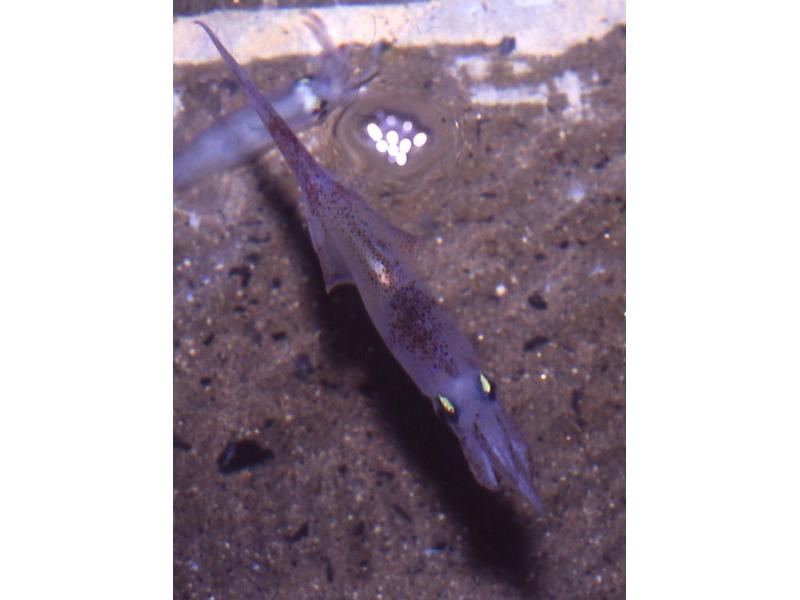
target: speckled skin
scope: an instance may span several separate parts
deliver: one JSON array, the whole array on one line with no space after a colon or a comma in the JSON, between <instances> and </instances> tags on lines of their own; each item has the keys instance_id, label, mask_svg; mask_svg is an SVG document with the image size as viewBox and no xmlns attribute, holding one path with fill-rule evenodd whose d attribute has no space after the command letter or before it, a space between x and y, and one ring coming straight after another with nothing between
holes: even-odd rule
<instances>
[{"instance_id":1,"label":"speckled skin","mask_svg":"<svg viewBox=\"0 0 800 600\"><path fill-rule=\"evenodd\" d=\"M315 249L319 257L328 290L342 283L354 283L375 326L389 348L422 392L433 400L434 407L457 436L474 476L485 487L495 491L502 486L518 489L539 511L544 508L533 487L527 446L496 396L494 385L487 381L483 386L474 350L411 266L416 241L414 236L392 225L369 207L356 192L340 182L316 162L273 107L262 95L252 80L205 24L197 22L203 27L246 92L256 111L288 163L305 194L301 202Z\"/></svg>"},{"instance_id":2,"label":"speckled skin","mask_svg":"<svg viewBox=\"0 0 800 600\"><path fill-rule=\"evenodd\" d=\"M182 600L415 598L421 600L495 599L625 599L626 559L625 345L626 143L625 30L617 29L550 57L500 56L495 39L477 47L439 45L421 48L391 48L381 58L381 74L343 117L372 113L375 95L401 94L398 105L433 104L459 122L458 159L387 183L384 170L354 167L348 138L336 133L334 117L300 137L321 163L354 184L377 212L422 233L415 269L445 303L499 389L504 405L532 449L531 462L547 513L536 514L519 493L492 493L475 481L458 442L380 339L354 286L340 286L329 295L299 211L297 182L276 149L246 168L212 178L174 195L174 509L174 597ZM223 114L248 101L221 60L198 66L175 66L175 87L181 90L184 109L174 117L174 142L180 146ZM547 104L477 105L469 101L469 78L448 68L464 54L477 54L493 65L488 83L498 87L551 85ZM246 67L263 91L288 86L314 67L314 57L300 55L252 63ZM568 100L552 83L568 69L593 86L582 98L592 113L576 122L567 112ZM229 445L252 441L275 456L232 472L218 468ZM577 180L585 186L586 196L578 203L568 193ZM525 74L510 67L520 62L531 67ZM348 46L351 58L365 50Z\"/></svg>"}]
</instances>

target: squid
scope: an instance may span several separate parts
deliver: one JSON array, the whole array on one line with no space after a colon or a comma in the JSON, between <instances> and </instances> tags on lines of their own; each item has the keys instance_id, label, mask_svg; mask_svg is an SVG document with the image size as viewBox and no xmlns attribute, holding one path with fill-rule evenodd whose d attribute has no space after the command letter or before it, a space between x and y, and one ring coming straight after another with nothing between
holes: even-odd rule
<instances>
[{"instance_id":1,"label":"squid","mask_svg":"<svg viewBox=\"0 0 800 600\"><path fill-rule=\"evenodd\" d=\"M474 478L488 490L515 489L540 513L544 507L534 488L527 445L501 403L494 383L480 367L475 350L414 270L417 237L391 223L371 208L358 193L320 165L297 138L289 126L207 25L198 21L246 93L255 111L275 142L302 190L300 210L307 223L312 243L320 262L327 292L339 285L352 284L356 286L368 314L386 345L422 393L431 399L435 411L456 435Z\"/></svg>"},{"instance_id":2,"label":"squid","mask_svg":"<svg viewBox=\"0 0 800 600\"><path fill-rule=\"evenodd\" d=\"M178 190L188 188L204 179L242 166L271 147L272 139L253 107L248 104L216 121L198 134L173 156L173 189ZM272 95L271 102L278 112L290 125L294 131L300 131L323 121L330 112L339 107L349 104L355 97L359 89L377 74L377 53L380 49L376 45L372 63L358 79L352 78L349 67L342 53L336 48L321 19L312 12L305 22L324 51L316 75L300 78L285 92Z\"/></svg>"}]
</instances>

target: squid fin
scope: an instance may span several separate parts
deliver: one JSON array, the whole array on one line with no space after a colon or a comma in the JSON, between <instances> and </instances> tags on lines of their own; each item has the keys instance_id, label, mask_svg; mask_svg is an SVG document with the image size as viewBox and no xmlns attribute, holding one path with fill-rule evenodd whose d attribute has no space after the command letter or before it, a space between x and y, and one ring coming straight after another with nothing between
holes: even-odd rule
<instances>
[{"instance_id":1,"label":"squid fin","mask_svg":"<svg viewBox=\"0 0 800 600\"><path fill-rule=\"evenodd\" d=\"M304 195L299 203L307 224L312 243L319 260L326 288L326 292L330 293L334 288L340 285L351 284L356 285L347 265L338 249L327 234L319 219L310 214Z\"/></svg>"}]
</instances>

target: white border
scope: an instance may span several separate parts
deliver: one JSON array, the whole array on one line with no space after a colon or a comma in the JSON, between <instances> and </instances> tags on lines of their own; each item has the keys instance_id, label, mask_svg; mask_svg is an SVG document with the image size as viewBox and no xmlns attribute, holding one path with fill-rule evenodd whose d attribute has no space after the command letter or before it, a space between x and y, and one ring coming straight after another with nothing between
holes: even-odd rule
<instances>
[{"instance_id":1,"label":"white border","mask_svg":"<svg viewBox=\"0 0 800 600\"><path fill-rule=\"evenodd\" d=\"M0 258L2 262L2 409L0 436L3 475L0 526L4 598L170 598L172 594L171 340L172 228L170 168L171 138L171 9L169 3L145 3L114 11L107 2L77 3L13 3L3 10L3 97Z\"/></svg>"},{"instance_id":2,"label":"white border","mask_svg":"<svg viewBox=\"0 0 800 600\"><path fill-rule=\"evenodd\" d=\"M630 598L800 598L800 580L797 576L800 500L798 430L800 395L793 377L798 361L798 236L797 185L798 133L797 17L777 3L640 3L630 6L628 28L628 175L627 268L628 591Z\"/></svg>"}]
</instances>

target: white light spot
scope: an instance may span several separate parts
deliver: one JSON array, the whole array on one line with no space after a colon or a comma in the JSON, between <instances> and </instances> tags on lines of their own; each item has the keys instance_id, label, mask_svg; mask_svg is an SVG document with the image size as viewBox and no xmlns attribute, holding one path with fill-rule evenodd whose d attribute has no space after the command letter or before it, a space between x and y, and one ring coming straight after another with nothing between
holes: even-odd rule
<instances>
[{"instance_id":1,"label":"white light spot","mask_svg":"<svg viewBox=\"0 0 800 600\"><path fill-rule=\"evenodd\" d=\"M414 146L419 147L423 146L427 141L427 136L424 132L420 132L414 136L413 141Z\"/></svg>"},{"instance_id":2,"label":"white light spot","mask_svg":"<svg viewBox=\"0 0 800 600\"><path fill-rule=\"evenodd\" d=\"M397 123L397 118L393 115L389 115L386 120L386 124L391 127L395 126Z\"/></svg>"},{"instance_id":3,"label":"white light spot","mask_svg":"<svg viewBox=\"0 0 800 600\"><path fill-rule=\"evenodd\" d=\"M402 125L402 127L403 131L408 132L412 130L413 126L412 122L410 121L404 121Z\"/></svg>"},{"instance_id":4,"label":"white light spot","mask_svg":"<svg viewBox=\"0 0 800 600\"><path fill-rule=\"evenodd\" d=\"M184 107L181 96L181 92L177 89L173 89L173 119L177 118L184 109Z\"/></svg>"},{"instance_id":5,"label":"white light spot","mask_svg":"<svg viewBox=\"0 0 800 600\"><path fill-rule=\"evenodd\" d=\"M301 84L296 88L300 97L302 108L307 113L312 113L321 108L320 102L321 102L311 86L310 80L304 79L299 82Z\"/></svg>"},{"instance_id":6,"label":"white light spot","mask_svg":"<svg viewBox=\"0 0 800 600\"><path fill-rule=\"evenodd\" d=\"M399 136L397 131L393 130L391 130L386 133L386 140L392 145L397 145L399 140Z\"/></svg>"},{"instance_id":7,"label":"white light spot","mask_svg":"<svg viewBox=\"0 0 800 600\"><path fill-rule=\"evenodd\" d=\"M520 60L512 60L511 63L512 72L514 76L519 77L526 74L531 72L531 67L526 61Z\"/></svg>"},{"instance_id":8,"label":"white light spot","mask_svg":"<svg viewBox=\"0 0 800 600\"><path fill-rule=\"evenodd\" d=\"M408 153L412 146L412 141L406 138L402 138L404 139L400 140L399 145L400 152L404 153Z\"/></svg>"},{"instance_id":9,"label":"white light spot","mask_svg":"<svg viewBox=\"0 0 800 600\"><path fill-rule=\"evenodd\" d=\"M473 80L481 80L487 77L489 73L491 62L485 57L477 55L469 55L465 56L460 56L455 59L453 67L455 71L454 75L460 75L458 72L462 70Z\"/></svg>"},{"instance_id":10,"label":"white light spot","mask_svg":"<svg viewBox=\"0 0 800 600\"><path fill-rule=\"evenodd\" d=\"M577 203L581 202L585 196L585 189L583 185L579 182L574 182L570 187L568 193L569 198L574 202Z\"/></svg>"},{"instance_id":11,"label":"white light spot","mask_svg":"<svg viewBox=\"0 0 800 600\"><path fill-rule=\"evenodd\" d=\"M504 283L500 283L496 286L495 291L497 297L501 298L505 296L507 292L507 288Z\"/></svg>"},{"instance_id":12,"label":"white light spot","mask_svg":"<svg viewBox=\"0 0 800 600\"><path fill-rule=\"evenodd\" d=\"M398 166L403 166L406 164L407 160L407 154L401 152L397 154L396 159Z\"/></svg>"},{"instance_id":13,"label":"white light spot","mask_svg":"<svg viewBox=\"0 0 800 600\"><path fill-rule=\"evenodd\" d=\"M386 141L381 139L381 140L377 141L375 145L377 151L382 153L386 152L388 147L388 143Z\"/></svg>"},{"instance_id":14,"label":"white light spot","mask_svg":"<svg viewBox=\"0 0 800 600\"><path fill-rule=\"evenodd\" d=\"M389 157L393 157L397 156L398 152L398 147L396 144L392 144L390 143L387 150Z\"/></svg>"},{"instance_id":15,"label":"white light spot","mask_svg":"<svg viewBox=\"0 0 800 600\"><path fill-rule=\"evenodd\" d=\"M385 264L379 260L372 258L374 259L370 259L370 265L379 283L383 286L388 287L392 285L392 278Z\"/></svg>"},{"instance_id":16,"label":"white light spot","mask_svg":"<svg viewBox=\"0 0 800 600\"><path fill-rule=\"evenodd\" d=\"M383 136L380 127L375 123L369 123L366 128L369 136L372 140L376 142L382 139Z\"/></svg>"},{"instance_id":17,"label":"white light spot","mask_svg":"<svg viewBox=\"0 0 800 600\"><path fill-rule=\"evenodd\" d=\"M591 277L605 274L606 273L606 269L604 265L600 263L597 263L592 269L589 273L590 278Z\"/></svg>"},{"instance_id":18,"label":"white light spot","mask_svg":"<svg viewBox=\"0 0 800 600\"><path fill-rule=\"evenodd\" d=\"M546 84L542 90L542 86L524 85L520 85L512 87L497 87L493 85L485 84L478 84L470 87L471 101L476 104L488 105L538 104L543 105L547 103L548 95L548 90Z\"/></svg>"},{"instance_id":19,"label":"white light spot","mask_svg":"<svg viewBox=\"0 0 800 600\"><path fill-rule=\"evenodd\" d=\"M198 215L194 212L190 212L189 215L189 224L191 228L197 230L199 227L200 223L200 219Z\"/></svg>"},{"instance_id":20,"label":"white light spot","mask_svg":"<svg viewBox=\"0 0 800 600\"><path fill-rule=\"evenodd\" d=\"M574 70L567 70L561 75L554 78L555 85L559 92L565 94L569 105L564 111L564 115L572 120L576 121L580 120L588 108L582 101L582 84L579 76Z\"/></svg>"}]
</instances>

